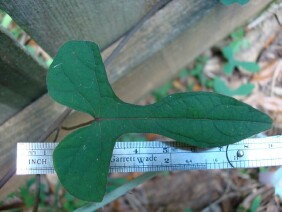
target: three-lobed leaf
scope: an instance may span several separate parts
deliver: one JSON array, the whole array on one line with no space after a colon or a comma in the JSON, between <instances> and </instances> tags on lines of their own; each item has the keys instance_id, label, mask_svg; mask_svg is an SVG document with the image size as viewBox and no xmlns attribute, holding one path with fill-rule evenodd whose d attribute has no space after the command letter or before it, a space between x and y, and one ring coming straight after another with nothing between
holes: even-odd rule
<instances>
[{"instance_id":1,"label":"three-lobed leaf","mask_svg":"<svg viewBox=\"0 0 282 212\"><path fill-rule=\"evenodd\" d=\"M234 50L229 46L227 46L223 48L222 52L224 56L227 60L228 61L224 66L224 72L229 75L231 75L236 66L239 67L241 67L248 71L252 73L255 73L259 71L260 69L259 65L257 63L253 62L247 62L235 60L234 55Z\"/></svg>"},{"instance_id":2,"label":"three-lobed leaf","mask_svg":"<svg viewBox=\"0 0 282 212\"><path fill-rule=\"evenodd\" d=\"M101 201L105 193L108 173L112 152L116 139L121 135L127 133L157 133L194 146L203 147L212 147L230 144L267 129L271 127L271 119L266 115L248 105L238 101L232 98L209 92L183 93L171 95L152 105L141 106L125 103L116 96L109 84L98 46L94 43L83 41L71 41L62 46L49 69L47 77L48 94L57 101L74 109L88 113L94 117L94 121L91 125L79 129L64 138L54 151L53 156L55 169L61 182L70 193L81 199L89 201Z\"/></svg>"}]
</instances>

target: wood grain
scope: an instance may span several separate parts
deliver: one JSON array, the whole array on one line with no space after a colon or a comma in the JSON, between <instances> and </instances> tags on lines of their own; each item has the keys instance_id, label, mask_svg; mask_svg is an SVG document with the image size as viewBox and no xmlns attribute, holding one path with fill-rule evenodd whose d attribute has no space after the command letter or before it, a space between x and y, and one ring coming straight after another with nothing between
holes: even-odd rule
<instances>
[{"instance_id":1,"label":"wood grain","mask_svg":"<svg viewBox=\"0 0 282 212\"><path fill-rule=\"evenodd\" d=\"M192 23L186 24L185 20L189 19L195 9L191 9L187 0L175 0L160 11L140 29L140 32L135 35L129 42L116 60L107 68L109 75L110 81L114 83L113 87L119 97L128 102L134 102L146 94L153 89L175 76L178 71L190 62L203 51L222 39L235 29L243 24L252 17L257 14L271 2L271 0L254 0L247 4L243 7L235 4L228 7L219 4L211 6L202 18L198 18ZM201 1L193 1L196 2L193 6L202 7L208 7L202 5ZM170 31L179 31L163 40L167 33L172 33ZM165 31L159 30L162 26L164 22L167 26Z\"/></svg>"},{"instance_id":2,"label":"wood grain","mask_svg":"<svg viewBox=\"0 0 282 212\"><path fill-rule=\"evenodd\" d=\"M0 178L2 178L8 171L11 167L15 165L16 161L16 144L20 142L35 142L59 116L66 108L54 102L48 95L45 95L30 105L1 125L0 130ZM3 191L6 191L4 186ZM1 190L1 196L2 194L2 188Z\"/></svg>"},{"instance_id":3,"label":"wood grain","mask_svg":"<svg viewBox=\"0 0 282 212\"><path fill-rule=\"evenodd\" d=\"M0 124L33 101L37 98L42 95L46 92L45 83L45 79L47 67L41 62L34 57L22 46L4 29L0 27L0 96Z\"/></svg>"},{"instance_id":4,"label":"wood grain","mask_svg":"<svg viewBox=\"0 0 282 212\"><path fill-rule=\"evenodd\" d=\"M41 0L36 1L30 0L2 0L0 3L0 8L5 11L29 34L52 56L54 56L60 46L65 42L69 40L89 40L97 42L100 46L103 49L115 41L133 26L139 19L143 17L156 2L156 0L140 0L136 1L124 0L114 1L116 0L86 0L82 1L76 0L47 0L49 1Z\"/></svg>"}]
</instances>

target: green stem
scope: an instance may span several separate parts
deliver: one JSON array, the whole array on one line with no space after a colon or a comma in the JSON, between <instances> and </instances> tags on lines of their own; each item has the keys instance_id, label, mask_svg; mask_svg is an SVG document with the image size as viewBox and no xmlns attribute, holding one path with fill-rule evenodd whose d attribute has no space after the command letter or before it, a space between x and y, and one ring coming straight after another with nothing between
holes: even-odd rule
<instances>
[{"instance_id":1,"label":"green stem","mask_svg":"<svg viewBox=\"0 0 282 212\"><path fill-rule=\"evenodd\" d=\"M84 206L75 210L75 212L79 212L81 211L88 212L92 212L100 208L109 203L128 192L129 191L134 188L141 184L150 179L158 174L157 172L154 172L150 173L146 173L125 184L121 186L113 191L105 195L105 196L102 202L98 203L91 203Z\"/></svg>"}]
</instances>

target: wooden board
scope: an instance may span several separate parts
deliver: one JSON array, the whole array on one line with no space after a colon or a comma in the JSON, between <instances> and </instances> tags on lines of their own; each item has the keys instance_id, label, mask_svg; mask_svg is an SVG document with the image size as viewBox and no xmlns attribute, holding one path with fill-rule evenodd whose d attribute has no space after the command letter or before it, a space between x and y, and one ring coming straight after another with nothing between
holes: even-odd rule
<instances>
[{"instance_id":1,"label":"wooden board","mask_svg":"<svg viewBox=\"0 0 282 212\"><path fill-rule=\"evenodd\" d=\"M226 36L236 28L240 26L256 14L257 14L271 2L271 0L253 0L243 7L236 4L228 7L218 4L214 5L211 3L208 4L206 0L193 1L191 9L191 2L184 0L173 1L144 24L143 26L128 43L113 63L107 68L110 81L114 83L113 87L119 97L128 102L135 102L150 91L175 76L178 71L194 59L198 55ZM205 14L202 18L194 15L200 11ZM191 23L187 23L189 19L194 19Z\"/></svg>"},{"instance_id":2,"label":"wooden board","mask_svg":"<svg viewBox=\"0 0 282 212\"><path fill-rule=\"evenodd\" d=\"M109 65L108 70L110 81L113 82L120 79L127 74L133 69L144 62L153 55L158 52L169 43L174 41L177 37L187 30L193 28L196 23L218 4L217 0L208 0L210 1L202 0L193 1L181 0L177 0L171 2L143 25L137 33L130 39L128 43L122 51L122 53ZM182 49L182 46L178 47Z\"/></svg>"},{"instance_id":3,"label":"wooden board","mask_svg":"<svg viewBox=\"0 0 282 212\"><path fill-rule=\"evenodd\" d=\"M132 27L141 18L145 15L156 2L156 0L140 0L136 1L126 0L121 0L117 1L113 0L86 0L82 1L76 0L47 0L49 1L41 0L34 1L32 0L0 0L0 8L5 11L29 34L52 56L56 53L59 47L66 41L75 39L82 40L89 40L97 42L103 49L116 40Z\"/></svg>"},{"instance_id":4,"label":"wooden board","mask_svg":"<svg viewBox=\"0 0 282 212\"><path fill-rule=\"evenodd\" d=\"M36 142L37 140L47 129L61 114L66 108L54 102L48 95L45 95L27 107L15 116L10 119L0 126L0 132L0 179L6 174L11 167L15 165L16 161L16 144L19 142ZM4 198L11 190L7 184L6 186L1 189L1 193L0 197ZM16 184L12 184L12 186Z\"/></svg>"},{"instance_id":5,"label":"wooden board","mask_svg":"<svg viewBox=\"0 0 282 212\"><path fill-rule=\"evenodd\" d=\"M42 63L34 57L22 46L14 39L10 35L6 30L0 27L0 96L0 124L2 123L17 112L40 96L46 92L45 79L47 67Z\"/></svg>"}]
</instances>

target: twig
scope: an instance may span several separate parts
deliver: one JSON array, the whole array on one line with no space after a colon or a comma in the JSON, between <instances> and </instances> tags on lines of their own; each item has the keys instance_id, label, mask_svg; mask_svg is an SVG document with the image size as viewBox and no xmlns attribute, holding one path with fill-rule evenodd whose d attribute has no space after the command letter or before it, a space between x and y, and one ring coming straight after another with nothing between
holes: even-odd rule
<instances>
[{"instance_id":1,"label":"twig","mask_svg":"<svg viewBox=\"0 0 282 212\"><path fill-rule=\"evenodd\" d=\"M271 89L270 96L273 97L274 95L273 96L276 81L279 73L281 71L282 65L282 61L280 60L276 66L275 70L274 71L273 78L272 76Z\"/></svg>"},{"instance_id":2,"label":"twig","mask_svg":"<svg viewBox=\"0 0 282 212\"><path fill-rule=\"evenodd\" d=\"M38 208L40 200L40 180L41 182L40 178L40 174L37 174L35 178L35 185L36 189L35 196L35 200L32 212L37 212L38 210Z\"/></svg>"},{"instance_id":3,"label":"twig","mask_svg":"<svg viewBox=\"0 0 282 212\"><path fill-rule=\"evenodd\" d=\"M213 207L211 206L217 205L226 200L237 196L239 196L242 194L239 192L231 192L233 193L229 193L224 195L215 201L210 205L203 209L203 211L208 209L211 208Z\"/></svg>"},{"instance_id":4,"label":"twig","mask_svg":"<svg viewBox=\"0 0 282 212\"><path fill-rule=\"evenodd\" d=\"M35 192L36 190L35 195L35 201L32 212L37 212L38 210L40 199L40 184L41 178L40 174L37 174L35 178L35 189L36 187ZM58 129L57 127L55 131L56 135L55 133L55 138L53 140L54 144L57 141L60 130L59 126Z\"/></svg>"},{"instance_id":5,"label":"twig","mask_svg":"<svg viewBox=\"0 0 282 212\"><path fill-rule=\"evenodd\" d=\"M0 189L2 189L2 188L9 180L16 172L16 169L15 164L4 176L0 181Z\"/></svg>"},{"instance_id":6,"label":"twig","mask_svg":"<svg viewBox=\"0 0 282 212\"><path fill-rule=\"evenodd\" d=\"M130 206L133 211L146 212L146 210L142 204L141 203L139 199L139 198L136 197L132 192L128 192L125 196L126 201L128 202Z\"/></svg>"},{"instance_id":7,"label":"twig","mask_svg":"<svg viewBox=\"0 0 282 212\"><path fill-rule=\"evenodd\" d=\"M39 142L43 142L58 128L67 116L71 113L72 109L69 108L67 109L63 112L64 113L60 115L58 119L55 120L45 133L43 133L39 139L38 143Z\"/></svg>"},{"instance_id":8,"label":"twig","mask_svg":"<svg viewBox=\"0 0 282 212\"><path fill-rule=\"evenodd\" d=\"M6 204L0 205L0 211L6 211L10 210L9 211L13 210L14 211L18 211L14 209L19 209L24 208L25 205L24 202L20 201L21 202L14 202ZM21 211L20 209L19 211Z\"/></svg>"},{"instance_id":9,"label":"twig","mask_svg":"<svg viewBox=\"0 0 282 212\"><path fill-rule=\"evenodd\" d=\"M252 201L253 201L256 196L261 195L268 191L270 187L269 186L265 186L263 187L262 187L257 190L245 198L242 204L243 207L249 209L251 206Z\"/></svg>"},{"instance_id":10,"label":"twig","mask_svg":"<svg viewBox=\"0 0 282 212\"><path fill-rule=\"evenodd\" d=\"M234 192L226 193L227 190L222 194L220 198L214 201L211 205L207 206L204 210L206 210L214 205L217 205L226 200L234 197L239 196L243 193L249 191L250 191L255 187L252 185L247 187L246 187L239 189L238 189Z\"/></svg>"},{"instance_id":11,"label":"twig","mask_svg":"<svg viewBox=\"0 0 282 212\"><path fill-rule=\"evenodd\" d=\"M59 135L60 130L59 126L56 130L55 138L54 138L53 142L54 144L57 140Z\"/></svg>"}]
</instances>

